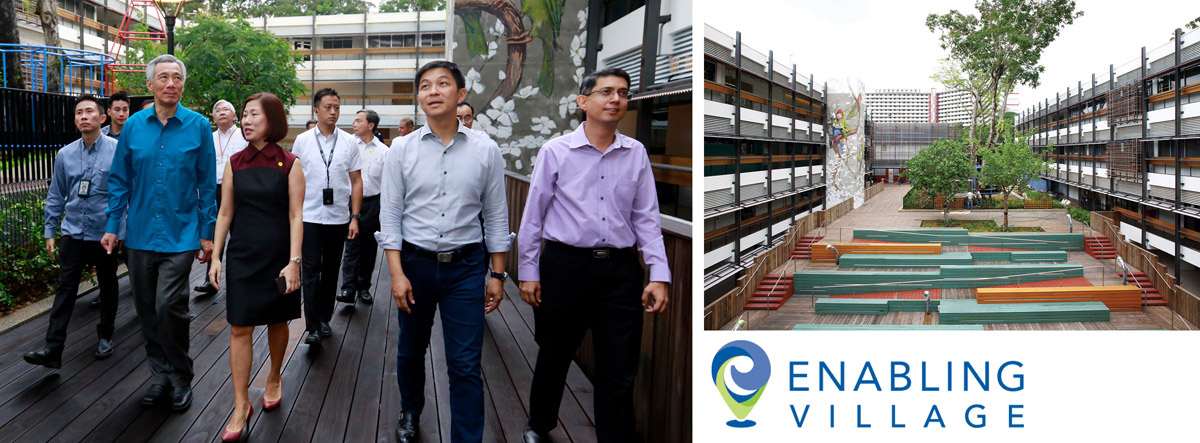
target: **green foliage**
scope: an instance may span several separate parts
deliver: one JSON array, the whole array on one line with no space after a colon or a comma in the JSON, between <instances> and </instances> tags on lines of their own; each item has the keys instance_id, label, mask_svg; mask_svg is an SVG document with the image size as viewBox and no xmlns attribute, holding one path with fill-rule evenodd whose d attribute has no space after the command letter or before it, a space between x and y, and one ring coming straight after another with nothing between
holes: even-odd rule
<instances>
[{"instance_id":1,"label":"green foliage","mask_svg":"<svg viewBox=\"0 0 1200 443\"><path fill-rule=\"evenodd\" d=\"M955 193L967 190L969 178L974 174L973 162L968 158L963 142L955 140L939 140L921 151L905 163L907 179L911 182L914 188L923 190L932 195L940 194L946 196L948 201ZM943 206L945 218L949 218L949 204Z\"/></svg>"},{"instance_id":2,"label":"green foliage","mask_svg":"<svg viewBox=\"0 0 1200 443\"><path fill-rule=\"evenodd\" d=\"M1046 161L1032 152L1032 148L1026 143L1024 137L1014 137L1010 135L1006 135L1001 138L1002 143L991 147L986 147L980 152L983 159L983 165L980 171L980 184L998 187L1004 197L1022 192L1028 188L1028 183L1050 168ZM1006 122L997 127L1002 133L1009 134L1013 133L1011 124ZM1008 226L1008 210L1010 206L1006 205L1004 209L1004 227Z\"/></svg>"},{"instance_id":3,"label":"green foliage","mask_svg":"<svg viewBox=\"0 0 1200 443\"><path fill-rule=\"evenodd\" d=\"M1049 196L1045 193L1039 191L1029 190L1025 192L1025 196L1029 198L1048 198Z\"/></svg>"},{"instance_id":4,"label":"green foliage","mask_svg":"<svg viewBox=\"0 0 1200 443\"><path fill-rule=\"evenodd\" d=\"M949 58L960 73L958 85L971 93L976 109L971 127L969 153L974 154L979 146L987 147L994 146L996 135L994 130L984 139L976 138L976 128L993 128L1002 120L1008 95L1018 85L1037 87L1045 67L1039 64L1043 50L1057 38L1061 30L1083 14L1075 9L1075 0L976 0L975 7L979 15L965 14L953 9L945 14L931 14L927 16L926 25L930 31L939 33L940 46L949 52Z\"/></svg>"},{"instance_id":5,"label":"green foliage","mask_svg":"<svg viewBox=\"0 0 1200 443\"><path fill-rule=\"evenodd\" d=\"M230 100L238 109L245 98L257 92L270 92L278 96L286 107L293 105L297 97L305 92L306 86L296 78L296 68L303 58L292 54L287 41L275 37L272 33L253 28L243 20L229 21L213 16L204 15L193 18L190 26L181 32L177 39L179 57L188 67L189 74L184 92L183 103L211 120L211 105L221 99Z\"/></svg>"},{"instance_id":6,"label":"green foliage","mask_svg":"<svg viewBox=\"0 0 1200 443\"><path fill-rule=\"evenodd\" d=\"M44 250L43 227L44 214L42 197L33 192L25 195L13 195L0 197L0 226L5 227L4 232L0 233L0 311L12 308L15 302L22 299L31 299L49 294L59 268L58 263Z\"/></svg>"},{"instance_id":7,"label":"green foliage","mask_svg":"<svg viewBox=\"0 0 1200 443\"><path fill-rule=\"evenodd\" d=\"M914 187L903 197L903 209L933 209L933 200L921 190Z\"/></svg>"},{"instance_id":8,"label":"green foliage","mask_svg":"<svg viewBox=\"0 0 1200 443\"><path fill-rule=\"evenodd\" d=\"M1077 207L1070 206L1066 208L1069 215L1072 219L1081 222L1085 224L1090 224L1090 211Z\"/></svg>"},{"instance_id":9,"label":"green foliage","mask_svg":"<svg viewBox=\"0 0 1200 443\"><path fill-rule=\"evenodd\" d=\"M1019 227L1013 228L1001 227L991 220L923 220L920 227L936 227L959 228L965 228L969 232L1044 232L1044 229L1040 227Z\"/></svg>"},{"instance_id":10,"label":"green foliage","mask_svg":"<svg viewBox=\"0 0 1200 443\"><path fill-rule=\"evenodd\" d=\"M386 0L379 6L379 12L383 13L394 12L434 11L441 11L446 9L446 4L445 0Z\"/></svg>"}]
</instances>

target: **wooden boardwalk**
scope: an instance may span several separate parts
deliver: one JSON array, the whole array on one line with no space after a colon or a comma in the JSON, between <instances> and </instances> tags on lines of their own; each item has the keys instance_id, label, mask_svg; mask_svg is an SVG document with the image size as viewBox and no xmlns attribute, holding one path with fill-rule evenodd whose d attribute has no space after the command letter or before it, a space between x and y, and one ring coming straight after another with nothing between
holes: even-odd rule
<instances>
[{"instance_id":1,"label":"wooden boardwalk","mask_svg":"<svg viewBox=\"0 0 1200 443\"><path fill-rule=\"evenodd\" d=\"M71 322L61 369L52 370L25 363L21 355L42 348L48 320L43 316L0 336L0 440L25 442L217 442L233 408L228 349L230 329L225 319L224 290L212 296L192 296L191 307L190 353L194 360L193 405L183 413L172 413L165 407L144 410L139 401L151 378L127 278L122 278L112 358L97 361L92 355L96 345L95 327L100 310L90 307L95 291L80 298ZM269 365L265 327L256 328L250 398L256 409L249 427L249 440L260 442L394 442L395 421L400 409L396 375L396 307L390 296L390 280L384 271L375 284L376 302L372 305L357 304L355 309L339 302L332 321L333 336L324 340L319 348L301 344L304 320L292 321L283 374L283 402L278 409L264 413L259 406ZM515 285L509 281L502 307L488 316L482 357L485 398L485 441L519 441L527 421L528 397L537 350L533 337L533 311L518 297ZM426 365L426 406L420 422L422 442L449 441L450 416L444 351L439 320L435 325ZM551 435L554 441L595 441L591 384L577 366L572 365L561 407L560 424ZM190 279L195 283L202 281L204 266L194 265Z\"/></svg>"}]
</instances>

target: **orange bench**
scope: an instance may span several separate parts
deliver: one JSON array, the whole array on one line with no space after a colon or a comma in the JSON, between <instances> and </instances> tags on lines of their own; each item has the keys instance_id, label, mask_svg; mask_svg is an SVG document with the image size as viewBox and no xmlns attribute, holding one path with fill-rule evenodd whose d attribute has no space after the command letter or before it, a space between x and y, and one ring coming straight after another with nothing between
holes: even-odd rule
<instances>
[{"instance_id":1,"label":"orange bench","mask_svg":"<svg viewBox=\"0 0 1200 443\"><path fill-rule=\"evenodd\" d=\"M1123 285L1121 286L1087 286L1065 287L1023 288L976 288L976 296L978 303L984 304L991 303L1035 303L1058 302L1079 302L1096 301L1103 302L1111 311L1120 312L1142 311L1141 292L1136 286Z\"/></svg>"},{"instance_id":2,"label":"orange bench","mask_svg":"<svg viewBox=\"0 0 1200 443\"><path fill-rule=\"evenodd\" d=\"M821 263L836 263L837 256L851 253L864 254L926 254L935 255L943 253L941 243L841 243L817 242L812 245L812 262ZM826 250L826 246L831 244L837 249L837 255L832 248Z\"/></svg>"}]
</instances>

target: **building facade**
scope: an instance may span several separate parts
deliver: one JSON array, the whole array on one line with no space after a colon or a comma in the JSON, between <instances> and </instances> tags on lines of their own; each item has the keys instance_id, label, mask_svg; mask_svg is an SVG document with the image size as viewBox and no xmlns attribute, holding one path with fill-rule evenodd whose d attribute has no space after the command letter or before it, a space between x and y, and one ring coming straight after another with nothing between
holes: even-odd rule
<instances>
[{"instance_id":1,"label":"building facade","mask_svg":"<svg viewBox=\"0 0 1200 443\"><path fill-rule=\"evenodd\" d=\"M869 113L875 123L957 123L962 124L970 122L974 107L969 92L960 90L939 91L935 89L925 92L915 89L878 89L874 91L866 93L864 100ZM1019 104L1017 93L1010 93L1006 103L1007 109L1014 111Z\"/></svg>"},{"instance_id":2,"label":"building facade","mask_svg":"<svg viewBox=\"0 0 1200 443\"><path fill-rule=\"evenodd\" d=\"M824 83L815 82L812 77L799 74L796 66L786 66L775 61L773 52L764 53L741 44L740 32L731 35L706 25L704 37L704 226L705 304L731 290L753 258L773 245L785 241L788 228L798 219L825 206L826 111L827 89Z\"/></svg>"},{"instance_id":3,"label":"building facade","mask_svg":"<svg viewBox=\"0 0 1200 443\"><path fill-rule=\"evenodd\" d=\"M424 116L416 102L414 82L416 70L427 61L449 58L447 32L447 11L407 12L246 18L252 27L262 29L288 41L295 53L305 58L297 68L296 77L308 86L308 90L289 110L289 141L304 130L306 122L314 116L311 101L312 92L325 88L333 88L339 92L342 110L338 125L349 129L357 110L367 108L378 112L381 120L379 129L385 140L395 136L400 118L413 118L419 126L424 124Z\"/></svg>"},{"instance_id":4,"label":"building facade","mask_svg":"<svg viewBox=\"0 0 1200 443\"><path fill-rule=\"evenodd\" d=\"M1184 34L1177 29L1174 39L1148 51L1144 48L1130 61L1089 76L1063 89L1064 93L1035 105L1018 115L1018 129L1032 133L1029 143L1052 160L1052 171L1044 176L1049 191L1069 198L1085 209L1116 212L1118 229L1132 242L1156 253L1184 288L1196 293L1200 258L1200 76L1200 30Z\"/></svg>"}]
</instances>

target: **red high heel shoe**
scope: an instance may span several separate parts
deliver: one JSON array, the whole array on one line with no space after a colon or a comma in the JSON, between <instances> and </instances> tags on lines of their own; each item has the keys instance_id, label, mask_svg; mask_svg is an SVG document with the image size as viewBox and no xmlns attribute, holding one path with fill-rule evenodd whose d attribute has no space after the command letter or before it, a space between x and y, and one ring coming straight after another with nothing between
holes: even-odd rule
<instances>
[{"instance_id":1,"label":"red high heel shoe","mask_svg":"<svg viewBox=\"0 0 1200 443\"><path fill-rule=\"evenodd\" d=\"M247 413L243 427L239 431L235 432L231 432L225 429L222 434L222 441L237 441L241 439L243 432L244 434L247 430L250 418L254 411L252 405Z\"/></svg>"},{"instance_id":2,"label":"red high heel shoe","mask_svg":"<svg viewBox=\"0 0 1200 443\"><path fill-rule=\"evenodd\" d=\"M268 411L276 409L280 405L282 398L272 401L268 401L264 396L262 402L263 412Z\"/></svg>"}]
</instances>

